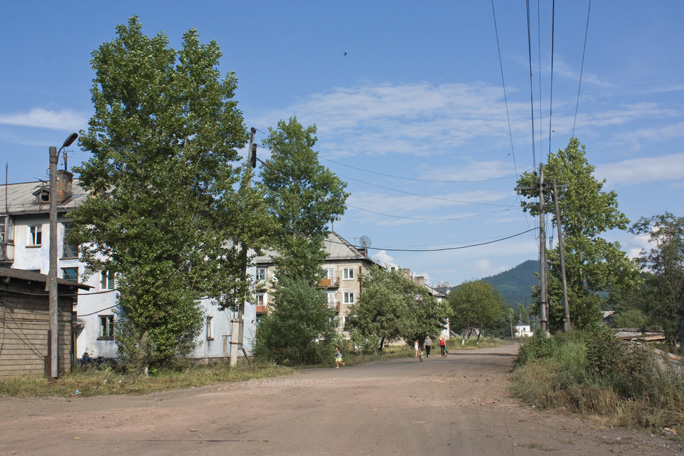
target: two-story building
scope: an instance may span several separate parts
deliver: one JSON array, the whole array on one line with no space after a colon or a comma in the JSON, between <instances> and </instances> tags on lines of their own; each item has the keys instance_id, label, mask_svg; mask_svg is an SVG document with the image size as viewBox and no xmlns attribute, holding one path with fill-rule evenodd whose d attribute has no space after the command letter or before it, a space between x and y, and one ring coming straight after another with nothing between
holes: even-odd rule
<instances>
[{"instance_id":1,"label":"two-story building","mask_svg":"<svg viewBox=\"0 0 684 456\"><path fill-rule=\"evenodd\" d=\"M367 250L355 247L334 231L329 233L324 243L327 256L325 262L321 266L325 275L318 285L326 290L329 307L335 310L338 320L338 332L344 333L344 324L349 311L349 307L357 301L361 293L360 278L372 265L376 264L367 254ZM273 251L266 251L264 254L255 258L256 270L254 278L256 282L257 317L269 312L269 304L274 284L277 280L275 273L275 260L277 253Z\"/></svg>"},{"instance_id":2,"label":"two-story building","mask_svg":"<svg viewBox=\"0 0 684 456\"><path fill-rule=\"evenodd\" d=\"M50 191L47 182L34 182L0 185L0 266L49 274L49 215ZM79 290L78 297L73 306L73 354L79 358L86 352L92 357L117 358L117 348L114 338L114 325L116 320L117 298L116 275L109 271L100 271L83 281L91 290ZM87 196L71 173L60 169L57 176L58 242L58 278L76 281L83 277L85 266L78 258L78 250L64 241L69 225L68 212L83 202ZM205 314L205 323L192 357L199 359L212 359L229 357L233 312L229 310L221 310L207 298L200 302ZM247 304L245 309L244 347L250 352L255 334L256 314L255 306ZM254 275L253 267L248 273Z\"/></svg>"}]
</instances>

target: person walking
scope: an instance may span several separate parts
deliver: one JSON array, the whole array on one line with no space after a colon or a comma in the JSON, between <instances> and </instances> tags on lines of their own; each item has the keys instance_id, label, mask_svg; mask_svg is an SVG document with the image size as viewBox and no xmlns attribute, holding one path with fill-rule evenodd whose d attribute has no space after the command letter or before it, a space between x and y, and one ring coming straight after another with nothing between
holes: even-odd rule
<instances>
[{"instance_id":1,"label":"person walking","mask_svg":"<svg viewBox=\"0 0 684 456\"><path fill-rule=\"evenodd\" d=\"M431 340L429 336L428 335L425 339L424 344L425 345L426 357L428 358L430 357L431 349Z\"/></svg>"},{"instance_id":2,"label":"person walking","mask_svg":"<svg viewBox=\"0 0 684 456\"><path fill-rule=\"evenodd\" d=\"M335 350L335 356L336 368L339 368L339 365L342 364L342 366L345 366L345 363L343 362L342 355L338 347L336 347Z\"/></svg>"},{"instance_id":3,"label":"person walking","mask_svg":"<svg viewBox=\"0 0 684 456\"><path fill-rule=\"evenodd\" d=\"M414 344L415 358L418 359L419 355L420 346L419 345L419 341L417 340L415 340Z\"/></svg>"},{"instance_id":4,"label":"person walking","mask_svg":"<svg viewBox=\"0 0 684 456\"><path fill-rule=\"evenodd\" d=\"M439 340L440 348L442 357L446 357L447 355L446 346L446 342L444 336L442 335Z\"/></svg>"}]
</instances>

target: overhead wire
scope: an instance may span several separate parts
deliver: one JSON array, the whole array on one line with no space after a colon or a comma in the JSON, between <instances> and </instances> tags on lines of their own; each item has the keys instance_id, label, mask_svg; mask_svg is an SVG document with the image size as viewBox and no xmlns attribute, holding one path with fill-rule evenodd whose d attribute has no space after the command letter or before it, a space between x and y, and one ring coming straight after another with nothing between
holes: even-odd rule
<instances>
[{"instance_id":1,"label":"overhead wire","mask_svg":"<svg viewBox=\"0 0 684 456\"><path fill-rule=\"evenodd\" d=\"M384 216L389 218L393 218L406 220L425 221L437 221L435 222L460 220L502 212L506 212L510 210L512 206L505 209L469 215L460 217L442 218L433 218L411 217L407 217L383 213L378 211L371 210L363 208L349 204L346 206L362 211Z\"/></svg>"},{"instance_id":2,"label":"overhead wire","mask_svg":"<svg viewBox=\"0 0 684 456\"><path fill-rule=\"evenodd\" d=\"M588 5L587 17L586 21L584 42L583 49L581 66L580 73L578 88L577 99L574 118L573 124L572 137L575 137L575 131L577 116L581 87L585 57L588 32L589 23L591 7L591 0L589 0Z\"/></svg>"},{"instance_id":3,"label":"overhead wire","mask_svg":"<svg viewBox=\"0 0 684 456\"><path fill-rule=\"evenodd\" d=\"M526 0L527 33L528 41L528 64L529 68L530 90L530 105L531 119L532 147L533 165L533 169L536 169L536 159L535 140L534 117L533 88L533 83L531 47L530 20L530 13L529 0Z\"/></svg>"},{"instance_id":4,"label":"overhead wire","mask_svg":"<svg viewBox=\"0 0 684 456\"><path fill-rule=\"evenodd\" d=\"M553 89L553 77L554 59L555 37L555 0L552 0L552 20L551 43L551 58L550 81L550 87L549 114L549 143L548 147L549 149L548 153L551 154L551 147L552 125L552 111Z\"/></svg>"}]
</instances>

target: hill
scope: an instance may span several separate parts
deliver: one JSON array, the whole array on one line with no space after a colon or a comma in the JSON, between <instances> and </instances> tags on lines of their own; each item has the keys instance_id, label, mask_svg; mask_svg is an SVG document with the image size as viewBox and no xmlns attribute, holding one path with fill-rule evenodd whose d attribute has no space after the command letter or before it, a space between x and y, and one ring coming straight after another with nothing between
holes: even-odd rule
<instances>
[{"instance_id":1,"label":"hill","mask_svg":"<svg viewBox=\"0 0 684 456\"><path fill-rule=\"evenodd\" d=\"M518 303L522 303L527 309L533 301L531 295L533 286L538 284L540 279L534 274L539 272L539 262L536 260L528 260L509 270L492 276L480 279L494 286L502 296L507 304L515 310Z\"/></svg>"}]
</instances>

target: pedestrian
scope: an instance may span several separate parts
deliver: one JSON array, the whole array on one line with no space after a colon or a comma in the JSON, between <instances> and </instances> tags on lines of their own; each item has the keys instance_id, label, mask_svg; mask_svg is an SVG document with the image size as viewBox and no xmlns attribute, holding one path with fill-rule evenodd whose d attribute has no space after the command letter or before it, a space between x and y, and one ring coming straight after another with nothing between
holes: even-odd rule
<instances>
[{"instance_id":1,"label":"pedestrian","mask_svg":"<svg viewBox=\"0 0 684 456\"><path fill-rule=\"evenodd\" d=\"M420 350L419 340L415 340L414 344L415 358L418 359Z\"/></svg>"},{"instance_id":2,"label":"pedestrian","mask_svg":"<svg viewBox=\"0 0 684 456\"><path fill-rule=\"evenodd\" d=\"M446 349L446 343L445 339L443 335L441 335L439 341L441 353L442 357L446 357L447 354Z\"/></svg>"},{"instance_id":3,"label":"pedestrian","mask_svg":"<svg viewBox=\"0 0 684 456\"><path fill-rule=\"evenodd\" d=\"M338 347L336 347L335 350L335 356L336 368L338 368L341 363L344 367L345 365L344 361L343 363L342 355Z\"/></svg>"},{"instance_id":4,"label":"pedestrian","mask_svg":"<svg viewBox=\"0 0 684 456\"><path fill-rule=\"evenodd\" d=\"M428 358L430 357L431 347L431 340L429 336L428 335L425 339L424 344L425 345L426 357Z\"/></svg>"}]
</instances>

